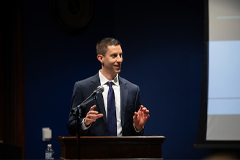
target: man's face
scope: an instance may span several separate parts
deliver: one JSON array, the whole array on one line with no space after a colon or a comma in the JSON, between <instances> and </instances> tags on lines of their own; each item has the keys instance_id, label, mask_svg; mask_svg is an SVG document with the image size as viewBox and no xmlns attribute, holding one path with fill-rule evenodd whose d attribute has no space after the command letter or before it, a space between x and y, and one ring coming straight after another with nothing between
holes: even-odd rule
<instances>
[{"instance_id":1,"label":"man's face","mask_svg":"<svg viewBox=\"0 0 240 160\"><path fill-rule=\"evenodd\" d=\"M102 69L108 74L117 76L116 75L121 71L121 65L123 60L122 55L122 50L120 45L114 46L113 44L112 46L108 46L108 50L105 55L105 56L100 55L102 56L100 61L101 61L102 65Z\"/></svg>"}]
</instances>

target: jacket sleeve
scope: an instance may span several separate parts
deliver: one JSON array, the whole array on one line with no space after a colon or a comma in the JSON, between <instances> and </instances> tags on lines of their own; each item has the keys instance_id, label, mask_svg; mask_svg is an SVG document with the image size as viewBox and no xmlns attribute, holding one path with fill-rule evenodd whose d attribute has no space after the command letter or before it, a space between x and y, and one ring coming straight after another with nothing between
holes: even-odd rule
<instances>
[{"instance_id":1,"label":"jacket sleeve","mask_svg":"<svg viewBox=\"0 0 240 160\"><path fill-rule=\"evenodd\" d=\"M137 112L139 109L141 105L140 98L140 91L139 87L137 87L135 104L134 112ZM133 125L132 124L131 132L133 136L142 136L144 132L144 128L139 132L136 131ZM133 114L134 116L134 113Z\"/></svg>"},{"instance_id":2,"label":"jacket sleeve","mask_svg":"<svg viewBox=\"0 0 240 160\"><path fill-rule=\"evenodd\" d=\"M71 103L69 118L67 126L68 130L70 135L75 136L77 132L77 119L78 115L75 115L71 112L72 108L73 108L82 103L83 99L84 99L79 82L76 82L74 86L72 98ZM83 135L88 131L83 131L81 125L81 123L84 117L86 116L85 113L84 109L81 110L80 125L80 134Z\"/></svg>"}]
</instances>

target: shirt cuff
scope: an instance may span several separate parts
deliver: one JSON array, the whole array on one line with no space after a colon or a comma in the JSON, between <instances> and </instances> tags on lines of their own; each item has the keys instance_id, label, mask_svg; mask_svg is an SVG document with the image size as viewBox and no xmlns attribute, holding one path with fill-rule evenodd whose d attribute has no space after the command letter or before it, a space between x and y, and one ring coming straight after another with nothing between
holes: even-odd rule
<instances>
[{"instance_id":1,"label":"shirt cuff","mask_svg":"<svg viewBox=\"0 0 240 160\"><path fill-rule=\"evenodd\" d=\"M83 130L86 130L90 128L91 124L87 126L86 126L84 122L85 118L84 118L81 123L83 124L81 126Z\"/></svg>"},{"instance_id":2,"label":"shirt cuff","mask_svg":"<svg viewBox=\"0 0 240 160\"><path fill-rule=\"evenodd\" d=\"M144 129L144 125L140 130L137 130L133 122L133 126L136 132L139 133Z\"/></svg>"}]
</instances>

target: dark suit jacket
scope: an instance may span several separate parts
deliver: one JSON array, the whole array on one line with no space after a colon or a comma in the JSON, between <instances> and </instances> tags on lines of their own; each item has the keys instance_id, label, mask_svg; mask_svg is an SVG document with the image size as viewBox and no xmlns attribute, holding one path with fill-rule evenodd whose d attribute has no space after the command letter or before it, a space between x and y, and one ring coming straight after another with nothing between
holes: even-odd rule
<instances>
[{"instance_id":1,"label":"dark suit jacket","mask_svg":"<svg viewBox=\"0 0 240 160\"><path fill-rule=\"evenodd\" d=\"M119 76L120 91L121 103L120 101L121 107L121 113L122 135L125 136L138 136L143 134L143 130L139 133L136 132L133 126L133 118L134 112L140 108L140 97L139 93L140 91L138 86L134 84ZM92 123L90 128L85 131L84 132L81 128L79 133L83 136L107 136L107 122L105 109L102 94L98 94L96 99L86 105L86 108L82 109L81 117L80 122L81 122L88 112L91 106L96 105L95 110L103 114L103 117L98 119ZM74 87L71 104L71 108L75 107L80 104L81 104L83 100L87 98L100 84L99 73L93 76L84 80L76 82ZM77 117L70 112L68 124L68 130L71 135L76 135L77 121Z\"/></svg>"}]
</instances>

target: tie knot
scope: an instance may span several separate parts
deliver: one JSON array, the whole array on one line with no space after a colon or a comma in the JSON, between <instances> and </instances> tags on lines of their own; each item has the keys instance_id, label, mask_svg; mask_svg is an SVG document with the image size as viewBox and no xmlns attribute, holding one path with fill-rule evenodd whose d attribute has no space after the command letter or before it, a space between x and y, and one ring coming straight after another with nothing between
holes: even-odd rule
<instances>
[{"instance_id":1,"label":"tie knot","mask_svg":"<svg viewBox=\"0 0 240 160\"><path fill-rule=\"evenodd\" d=\"M112 83L114 82L107 82L110 88L112 88Z\"/></svg>"}]
</instances>

